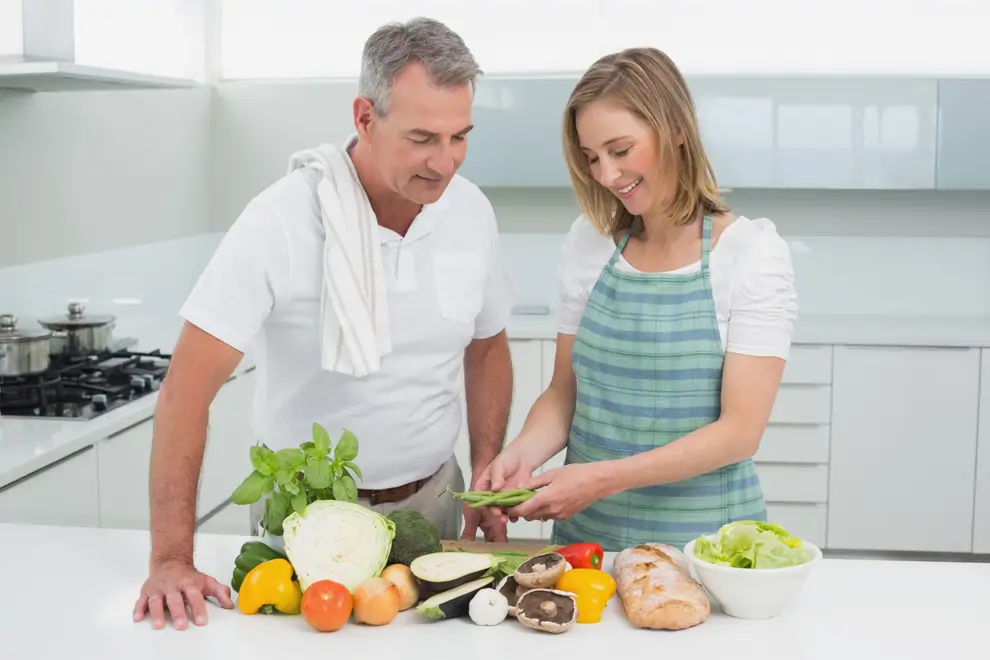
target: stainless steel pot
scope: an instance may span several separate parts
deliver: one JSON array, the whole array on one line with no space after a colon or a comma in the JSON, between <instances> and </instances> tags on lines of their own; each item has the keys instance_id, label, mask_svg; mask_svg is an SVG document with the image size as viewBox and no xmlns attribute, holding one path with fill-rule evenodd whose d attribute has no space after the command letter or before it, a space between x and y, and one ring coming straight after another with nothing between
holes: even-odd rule
<instances>
[{"instance_id":1,"label":"stainless steel pot","mask_svg":"<svg viewBox=\"0 0 990 660\"><path fill-rule=\"evenodd\" d=\"M96 353L109 350L113 343L113 329L115 325L115 317L111 315L85 315L85 306L77 301L68 304L68 314L58 317L51 317L38 320L42 326L52 331L51 346L51 355L74 355Z\"/></svg>"},{"instance_id":2,"label":"stainless steel pot","mask_svg":"<svg viewBox=\"0 0 990 660\"><path fill-rule=\"evenodd\" d=\"M46 371L50 365L50 342L51 332L39 329L22 331L17 328L17 320L15 316L3 313L0 317L0 377L12 377L33 375Z\"/></svg>"}]
</instances>

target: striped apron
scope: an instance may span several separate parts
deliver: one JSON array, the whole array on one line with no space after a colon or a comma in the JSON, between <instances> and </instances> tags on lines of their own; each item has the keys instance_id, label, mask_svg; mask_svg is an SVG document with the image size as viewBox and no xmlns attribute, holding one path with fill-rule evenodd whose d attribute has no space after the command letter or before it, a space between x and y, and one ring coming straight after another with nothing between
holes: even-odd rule
<instances>
[{"instance_id":1,"label":"striped apron","mask_svg":"<svg viewBox=\"0 0 990 660\"><path fill-rule=\"evenodd\" d=\"M636 273L621 271L615 265L629 238L631 230L622 238L593 288L573 344L572 361L577 386L575 410L567 446L565 465L625 458L663 446L719 419L723 356L709 272L709 261L712 220L708 213L703 218L701 268L694 274ZM687 542L737 519L766 520L766 509L761 484L753 461L749 459L684 481L633 489L598 500L568 520L555 520L550 541L556 545L595 540L607 551L617 551L645 542L667 543L681 549Z\"/></svg>"}]
</instances>

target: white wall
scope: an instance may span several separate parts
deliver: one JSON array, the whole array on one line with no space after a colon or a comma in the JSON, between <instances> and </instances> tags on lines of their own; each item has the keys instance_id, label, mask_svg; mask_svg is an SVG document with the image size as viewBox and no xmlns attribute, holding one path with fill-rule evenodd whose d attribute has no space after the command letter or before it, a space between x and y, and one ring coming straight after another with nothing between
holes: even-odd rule
<instances>
[{"instance_id":1,"label":"white wall","mask_svg":"<svg viewBox=\"0 0 990 660\"><path fill-rule=\"evenodd\" d=\"M8 94L0 96L0 267L192 235L208 231L209 108L211 91L204 89L78 92L66 93Z\"/></svg>"}]
</instances>

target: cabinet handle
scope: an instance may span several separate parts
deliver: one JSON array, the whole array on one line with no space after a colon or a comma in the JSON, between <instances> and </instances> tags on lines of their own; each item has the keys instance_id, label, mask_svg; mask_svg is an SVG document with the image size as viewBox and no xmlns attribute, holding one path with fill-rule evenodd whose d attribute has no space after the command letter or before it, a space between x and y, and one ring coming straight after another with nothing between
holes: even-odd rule
<instances>
[{"instance_id":1,"label":"cabinet handle","mask_svg":"<svg viewBox=\"0 0 990 660\"><path fill-rule=\"evenodd\" d=\"M51 463L17 479L1 487L0 488L0 494L30 479L40 475L70 460L87 452L95 449L93 445L89 445L58 459Z\"/></svg>"},{"instance_id":2,"label":"cabinet handle","mask_svg":"<svg viewBox=\"0 0 990 660\"><path fill-rule=\"evenodd\" d=\"M130 425L113 433L108 435L107 440L112 439L146 423L153 422L154 416L152 413L152 415Z\"/></svg>"}]
</instances>

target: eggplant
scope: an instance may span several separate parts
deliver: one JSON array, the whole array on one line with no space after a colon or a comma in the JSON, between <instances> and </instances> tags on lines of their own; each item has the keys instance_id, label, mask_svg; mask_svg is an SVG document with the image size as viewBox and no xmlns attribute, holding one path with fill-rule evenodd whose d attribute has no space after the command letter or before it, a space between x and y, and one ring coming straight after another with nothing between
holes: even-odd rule
<instances>
[{"instance_id":1,"label":"eggplant","mask_svg":"<svg viewBox=\"0 0 990 660\"><path fill-rule=\"evenodd\" d=\"M420 603L416 609L417 613L429 619L437 620L464 617L469 615L469 608L471 600L481 589L491 586L495 578L490 576L471 581L434 595Z\"/></svg>"},{"instance_id":2,"label":"eggplant","mask_svg":"<svg viewBox=\"0 0 990 660\"><path fill-rule=\"evenodd\" d=\"M421 595L428 596L445 592L483 577L494 577L495 569L501 564L501 560L488 553L452 552L438 552L419 556L409 564L410 570L420 584Z\"/></svg>"}]
</instances>

